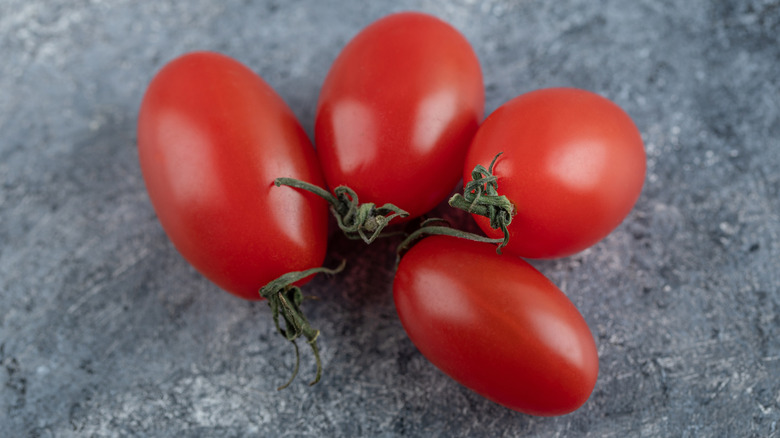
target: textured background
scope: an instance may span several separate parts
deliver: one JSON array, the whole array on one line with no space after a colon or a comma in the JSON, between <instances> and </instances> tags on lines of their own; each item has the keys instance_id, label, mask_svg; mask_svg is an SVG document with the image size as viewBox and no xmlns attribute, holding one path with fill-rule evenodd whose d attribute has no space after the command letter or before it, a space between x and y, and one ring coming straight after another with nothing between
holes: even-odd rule
<instances>
[{"instance_id":1,"label":"textured background","mask_svg":"<svg viewBox=\"0 0 780 438\"><path fill-rule=\"evenodd\" d=\"M598 436L780 436L780 172L780 2L764 0L518 1L432 0L415 2L259 1L0 0L0 345L0 436L406 436L443 437ZM312 375L311 355L305 351L300 379L282 393L274 389L289 376L293 355L289 345L276 337L266 304L245 302L223 293L188 266L165 237L146 195L135 152L135 122L141 96L153 74L167 61L189 50L212 49L234 56L264 77L289 103L311 136L318 89L333 59L348 40L372 20L399 9L427 10L453 24L471 41L484 67L488 112L518 94L538 88L563 85L589 89L613 99L634 118L646 142L649 175L636 209L614 233L590 250L563 260L535 262L579 307L597 339L602 370L595 391L583 409L559 418L536 418L509 411L460 387L427 362L407 339L395 313L391 295L394 240L367 247L333 234L327 264L348 258L347 272L335 278L317 277L307 290L322 299L305 307L314 325L321 328L325 378L315 388L304 385Z\"/></svg>"}]
</instances>

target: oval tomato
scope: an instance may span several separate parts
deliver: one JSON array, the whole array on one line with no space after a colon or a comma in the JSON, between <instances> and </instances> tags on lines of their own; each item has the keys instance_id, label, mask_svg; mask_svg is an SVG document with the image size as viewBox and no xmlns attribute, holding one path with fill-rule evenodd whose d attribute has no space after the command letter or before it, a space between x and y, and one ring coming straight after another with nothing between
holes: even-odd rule
<instances>
[{"instance_id":1,"label":"oval tomato","mask_svg":"<svg viewBox=\"0 0 780 438\"><path fill-rule=\"evenodd\" d=\"M640 133L628 115L617 105L605 98L588 91L569 88L553 88L534 91L515 98L504 104L488 117L479 129L469 149L463 171L465 181L469 181L476 165L488 166L498 153L503 152L496 162L492 173L497 177L498 191L513 203L517 212L508 228L511 237L505 251L528 258L550 258L571 255L596 243L618 226L631 210L640 195L645 176L646 158ZM491 228L488 218L474 215L475 219L489 237L501 237L501 231Z\"/></svg>"},{"instance_id":2,"label":"oval tomato","mask_svg":"<svg viewBox=\"0 0 780 438\"><path fill-rule=\"evenodd\" d=\"M397 311L404 328L412 341L427 359L458 382L491 400L512 409L529 414L547 416L565 414L578 408L587 400L594 387L598 372L598 358L594 340L584 319L568 298L543 275L520 258L496 254L494 245L446 236L432 236L424 239L411 248L401 259L394 281L393 290Z\"/></svg>"},{"instance_id":3,"label":"oval tomato","mask_svg":"<svg viewBox=\"0 0 780 438\"><path fill-rule=\"evenodd\" d=\"M319 267L325 258L328 213L325 201L310 193L274 185L274 177L287 176L320 185L324 183L314 149L294 115L282 99L258 76L245 66L227 56L208 52L196 52L179 57L163 67L151 82L141 104L138 123L138 148L141 167L151 201L165 231L177 249L198 271L225 290L245 299L260 300L258 289L285 273Z\"/></svg>"},{"instance_id":4,"label":"oval tomato","mask_svg":"<svg viewBox=\"0 0 780 438\"><path fill-rule=\"evenodd\" d=\"M369 25L348 43L334 62L321 89L315 122L315 142L325 178L330 188L345 184L355 190L361 200L378 204L391 203L407 211L410 218L420 216L434 207L451 192L459 179L466 150L484 114L484 90L479 62L467 40L450 25L434 17L419 13L406 12L388 16Z\"/></svg>"}]
</instances>

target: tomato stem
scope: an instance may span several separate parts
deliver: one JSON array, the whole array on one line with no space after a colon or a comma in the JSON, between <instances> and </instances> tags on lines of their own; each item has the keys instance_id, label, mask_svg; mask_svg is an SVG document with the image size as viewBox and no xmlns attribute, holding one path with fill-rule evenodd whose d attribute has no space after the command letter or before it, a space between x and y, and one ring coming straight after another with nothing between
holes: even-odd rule
<instances>
[{"instance_id":1,"label":"tomato stem","mask_svg":"<svg viewBox=\"0 0 780 438\"><path fill-rule=\"evenodd\" d=\"M296 361L292 375L288 381L276 389L281 390L289 386L298 374L300 361L300 355L296 340L303 335L312 349L316 360L316 377L309 385L313 385L320 381L322 373L322 366L317 341L320 331L312 328L300 307L304 299L301 289L295 283L305 278L318 273L333 274L341 272L347 264L345 260L340 265L333 269L321 267L287 273L270 282L259 290L259 295L267 300L277 331L293 344L295 349ZM279 320L280 314L285 322L285 329L281 328Z\"/></svg>"},{"instance_id":2,"label":"tomato stem","mask_svg":"<svg viewBox=\"0 0 780 438\"><path fill-rule=\"evenodd\" d=\"M502 248L507 245L510 237L508 227L516 213L516 208L506 196L498 194L497 185L497 178L493 173L494 165L503 152L499 152L493 159L488 169L478 164L472 172L472 180L465 184L463 195L455 194L449 200L449 206L467 211L472 214L483 216L489 218L491 227L502 231L504 236L496 251L500 254Z\"/></svg>"},{"instance_id":3,"label":"tomato stem","mask_svg":"<svg viewBox=\"0 0 780 438\"><path fill-rule=\"evenodd\" d=\"M446 220L437 218L431 218L423 222L419 228L407 236L398 246L396 250L397 257L396 262L396 267L403 256L411 247L418 240L427 235L444 235L467 239L479 242L492 243L500 244L504 240L500 238L490 238L472 233L453 228L448 224ZM431 225L429 224L439 222L442 225Z\"/></svg>"},{"instance_id":4,"label":"tomato stem","mask_svg":"<svg viewBox=\"0 0 780 438\"><path fill-rule=\"evenodd\" d=\"M351 239L362 239L365 243L370 244L377 238L383 236L382 230L396 217L406 217L410 214L399 207L389 203L379 207L372 203L359 204L357 193L347 186L339 186L335 188L333 194L322 188L304 181L291 178L277 178L274 182L277 187L284 185L299 189L306 190L323 198L330 204L332 213L336 219L340 229Z\"/></svg>"}]
</instances>

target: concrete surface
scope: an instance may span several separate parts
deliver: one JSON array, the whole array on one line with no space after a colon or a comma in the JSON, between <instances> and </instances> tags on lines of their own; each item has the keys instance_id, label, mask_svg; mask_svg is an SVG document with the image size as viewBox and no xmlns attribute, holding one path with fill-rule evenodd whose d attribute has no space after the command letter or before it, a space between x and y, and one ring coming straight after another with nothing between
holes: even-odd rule
<instances>
[{"instance_id":1,"label":"concrete surface","mask_svg":"<svg viewBox=\"0 0 780 438\"><path fill-rule=\"evenodd\" d=\"M0 437L96 436L511 437L539 436L780 437L780 273L780 2L773 0L506 1L442 0L381 2L265 1L0 0L0 381ZM293 358L289 345L276 338L267 305L242 301L218 290L186 264L166 239L145 193L135 151L135 117L146 83L165 62L189 50L214 49L235 57L263 76L289 103L311 136L317 91L333 59L349 38L376 18L404 8L431 12L458 27L471 41L483 64L489 112L517 94L557 84L585 88L612 98L632 116L644 135L649 160L646 187L634 211L612 235L591 249L567 259L534 263L574 301L590 324L600 351L601 373L592 397L580 411L559 418L536 418L509 411L465 390L428 363L407 339L396 316L391 295L394 240L368 247L333 235L327 264L348 258L347 272L336 278L318 277L307 290L322 299L305 305L313 324L323 330L321 344L326 375L317 387L304 385L312 375L311 356L304 352L301 378L283 393L274 389L287 378Z\"/></svg>"}]
</instances>

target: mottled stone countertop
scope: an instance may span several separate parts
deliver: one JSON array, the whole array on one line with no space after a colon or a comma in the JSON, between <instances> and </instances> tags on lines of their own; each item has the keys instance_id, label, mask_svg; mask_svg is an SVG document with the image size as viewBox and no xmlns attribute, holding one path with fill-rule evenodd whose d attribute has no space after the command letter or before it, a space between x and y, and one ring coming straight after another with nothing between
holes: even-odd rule
<instances>
[{"instance_id":1,"label":"mottled stone countertop","mask_svg":"<svg viewBox=\"0 0 780 438\"><path fill-rule=\"evenodd\" d=\"M473 437L780 436L780 4L775 0L563 1L441 0L381 2L275 1L0 0L0 393L0 437L118 436ZM598 245L566 259L533 262L574 301L591 327L600 354L600 375L592 396L579 411L557 418L532 417L505 409L459 386L423 358L407 338L395 312L391 291L396 241L385 240L368 247L332 234L326 264L348 259L347 271L336 277L318 276L306 291L321 298L305 307L313 324L320 328L325 377L313 388L304 384L312 374L310 353L304 352L301 378L282 393L274 388L288 377L293 356L290 346L277 337L265 303L243 301L221 291L190 267L167 240L146 194L137 159L135 126L141 96L154 73L167 61L190 50L209 49L233 56L264 77L289 104L311 137L318 91L335 55L362 27L392 11L422 10L450 22L470 40L483 65L488 113L517 94L554 85L590 89L615 101L630 114L642 132L649 162L643 195L622 225Z\"/></svg>"}]
</instances>

